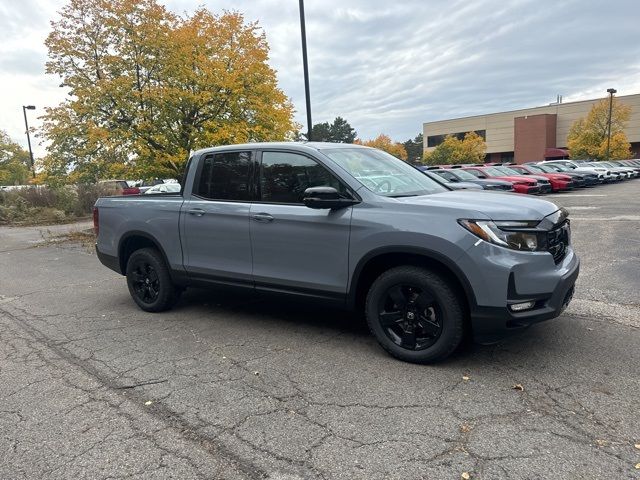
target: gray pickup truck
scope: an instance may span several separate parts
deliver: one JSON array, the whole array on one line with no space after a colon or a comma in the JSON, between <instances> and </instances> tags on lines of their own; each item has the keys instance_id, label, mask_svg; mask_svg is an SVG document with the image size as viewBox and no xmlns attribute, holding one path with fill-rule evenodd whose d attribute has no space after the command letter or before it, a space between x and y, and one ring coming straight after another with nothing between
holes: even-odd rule
<instances>
[{"instance_id":1,"label":"gray pickup truck","mask_svg":"<svg viewBox=\"0 0 640 480\"><path fill-rule=\"evenodd\" d=\"M180 193L100 198L94 208L97 256L104 265L127 277L128 290L140 308L153 313L171 308L186 287L235 287L252 291L284 293L306 299L317 299L364 312L371 331L383 348L398 359L422 364L445 358L457 348L465 333L472 333L477 342L488 343L540 321L557 317L571 300L580 263L571 246L568 212L547 201L518 194L452 190L411 166L380 150L349 144L313 143L257 143L202 149L189 159Z\"/></svg>"}]
</instances>

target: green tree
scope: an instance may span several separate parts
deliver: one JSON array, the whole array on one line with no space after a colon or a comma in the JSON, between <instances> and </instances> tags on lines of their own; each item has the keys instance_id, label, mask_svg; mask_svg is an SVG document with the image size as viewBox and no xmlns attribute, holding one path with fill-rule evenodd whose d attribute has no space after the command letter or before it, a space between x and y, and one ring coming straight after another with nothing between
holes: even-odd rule
<instances>
[{"instance_id":1,"label":"green tree","mask_svg":"<svg viewBox=\"0 0 640 480\"><path fill-rule=\"evenodd\" d=\"M429 152L425 153L424 158L425 162L432 165L451 164L483 163L486 153L486 144L483 138L475 132L467 132L462 140L452 135L447 135L442 143Z\"/></svg>"},{"instance_id":2,"label":"green tree","mask_svg":"<svg viewBox=\"0 0 640 480\"><path fill-rule=\"evenodd\" d=\"M49 155L42 165L49 174L70 173L71 181L110 176L124 170L137 177L176 177L180 174L191 151L199 148L223 144L256 141L284 140L291 137L294 131L292 103L277 86L276 73L267 63L269 50L265 35L256 23L247 23L239 12L227 12L217 15L204 8L197 9L192 15L178 16L168 11L154 0L68 0L45 43L50 54L46 72L60 76L71 95L58 106L47 110L43 126L44 136L49 143Z\"/></svg>"},{"instance_id":3,"label":"green tree","mask_svg":"<svg viewBox=\"0 0 640 480\"><path fill-rule=\"evenodd\" d=\"M29 152L24 149L10 138L6 132L0 130L0 185L16 185L25 184L29 181L30 175L30 159Z\"/></svg>"},{"instance_id":4,"label":"green tree","mask_svg":"<svg viewBox=\"0 0 640 480\"><path fill-rule=\"evenodd\" d=\"M568 135L567 145L572 159L595 159L602 160L607 158L607 143L609 112L609 99L603 99L593 106L586 118L580 118L573 124ZM630 118L632 108L623 104L614 98L612 107L611 124L611 132L610 159L626 159L631 157L630 145L624 132L625 127Z\"/></svg>"},{"instance_id":5,"label":"green tree","mask_svg":"<svg viewBox=\"0 0 640 480\"><path fill-rule=\"evenodd\" d=\"M408 156L408 160L411 162L418 162L422 159L423 155L423 134L419 133L413 140L411 138L403 143Z\"/></svg>"},{"instance_id":6,"label":"green tree","mask_svg":"<svg viewBox=\"0 0 640 480\"><path fill-rule=\"evenodd\" d=\"M332 141L338 143L353 143L357 137L357 133L345 119L341 117L336 117L330 127L330 130Z\"/></svg>"},{"instance_id":7,"label":"green tree","mask_svg":"<svg viewBox=\"0 0 640 480\"><path fill-rule=\"evenodd\" d=\"M312 140L322 142L347 143L353 143L357 137L357 133L345 119L337 116L331 124L327 122L314 124L312 128ZM307 135L303 133L298 138L307 140Z\"/></svg>"}]
</instances>

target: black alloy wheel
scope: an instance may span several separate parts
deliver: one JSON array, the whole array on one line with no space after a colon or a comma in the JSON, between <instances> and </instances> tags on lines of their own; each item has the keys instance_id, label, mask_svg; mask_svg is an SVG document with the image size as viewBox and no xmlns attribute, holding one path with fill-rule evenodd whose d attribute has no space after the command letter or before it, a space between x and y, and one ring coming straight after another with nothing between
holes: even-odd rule
<instances>
[{"instance_id":1,"label":"black alloy wheel","mask_svg":"<svg viewBox=\"0 0 640 480\"><path fill-rule=\"evenodd\" d=\"M365 302L365 312L368 326L380 345L389 353L398 359L414 363L429 363L444 359L456 350L465 335L466 311L464 293L440 273L423 267L412 265L400 265L383 272L373 283L369 289Z\"/></svg>"},{"instance_id":2,"label":"black alloy wheel","mask_svg":"<svg viewBox=\"0 0 640 480\"><path fill-rule=\"evenodd\" d=\"M154 267L144 259L139 259L132 265L132 283L133 289L137 297L144 303L151 304L157 300L160 288L158 275Z\"/></svg>"},{"instance_id":3,"label":"black alloy wheel","mask_svg":"<svg viewBox=\"0 0 640 480\"><path fill-rule=\"evenodd\" d=\"M443 330L442 311L438 303L432 294L416 285L408 284L397 284L388 289L381 298L378 315L385 333L392 342L401 347L408 350L422 350L433 345L441 335Z\"/></svg>"},{"instance_id":4,"label":"black alloy wheel","mask_svg":"<svg viewBox=\"0 0 640 480\"><path fill-rule=\"evenodd\" d=\"M173 283L169 269L161 253L153 248L142 248L132 253L127 262L126 273L128 289L134 301L141 309L151 312L158 312L170 309L179 298L181 291Z\"/></svg>"}]
</instances>

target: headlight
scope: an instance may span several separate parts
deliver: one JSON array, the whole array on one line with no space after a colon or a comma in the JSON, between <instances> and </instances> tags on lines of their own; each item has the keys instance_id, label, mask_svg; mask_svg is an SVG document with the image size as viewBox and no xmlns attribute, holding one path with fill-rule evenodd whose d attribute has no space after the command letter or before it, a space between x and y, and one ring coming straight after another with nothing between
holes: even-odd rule
<instances>
[{"instance_id":1,"label":"headlight","mask_svg":"<svg viewBox=\"0 0 640 480\"><path fill-rule=\"evenodd\" d=\"M535 221L531 222L521 221L502 221L474 220L461 219L457 221L469 231L483 240L496 245L516 250L527 251L534 251L538 250L538 233L534 231L526 231L521 229L529 229L534 228L539 222Z\"/></svg>"}]
</instances>

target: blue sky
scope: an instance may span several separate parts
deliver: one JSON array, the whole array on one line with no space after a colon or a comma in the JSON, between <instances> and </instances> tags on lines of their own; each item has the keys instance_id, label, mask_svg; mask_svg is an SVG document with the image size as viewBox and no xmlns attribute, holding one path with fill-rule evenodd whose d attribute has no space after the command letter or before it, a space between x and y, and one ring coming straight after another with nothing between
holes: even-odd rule
<instances>
[{"instance_id":1,"label":"blue sky","mask_svg":"<svg viewBox=\"0 0 640 480\"><path fill-rule=\"evenodd\" d=\"M605 96L607 87L616 87L620 94L640 93L640 0L557 0L478 0L472 1L418 0L306 0L313 122L330 121L336 116L345 117L365 140L383 132L400 142L421 132L422 122L548 104L561 93L567 101ZM44 74L46 51L43 42L63 0L0 0L0 128L25 145L21 105L32 103L39 109L31 113L35 125L43 107L56 105L66 95L58 78ZM243 12L247 20L257 20L265 31L271 47L270 64L278 71L279 85L294 102L298 122L305 123L304 99L297 0L207 1L173 0L164 2L174 13L188 12L202 4L214 11L233 9ZM42 155L44 146L36 146L36 155Z\"/></svg>"}]
</instances>

